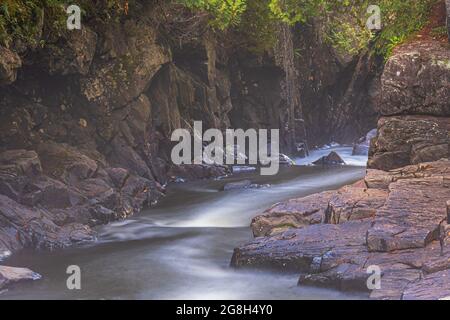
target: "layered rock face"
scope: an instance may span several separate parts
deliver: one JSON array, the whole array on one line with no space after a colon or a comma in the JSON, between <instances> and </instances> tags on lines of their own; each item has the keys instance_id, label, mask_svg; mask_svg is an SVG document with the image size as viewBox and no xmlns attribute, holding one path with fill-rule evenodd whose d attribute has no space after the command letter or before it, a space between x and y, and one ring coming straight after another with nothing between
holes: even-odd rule
<instances>
[{"instance_id":1,"label":"layered rock face","mask_svg":"<svg viewBox=\"0 0 450 320\"><path fill-rule=\"evenodd\" d=\"M206 165L183 167L174 167L169 160L171 146L170 135L173 129L187 127L195 120L204 120L205 126L223 128L230 126L226 115L230 107L230 84L219 75L215 76L215 65L204 67L204 62L216 61L212 54L201 58L202 71L212 74L210 79L204 79L175 64L172 48L161 41L161 32L152 17L152 6L143 6L144 18L132 17L104 24L96 22L88 23L79 31L63 32L55 38L43 32L44 47L17 50L13 44L10 49L1 48L0 73L0 253L14 251L24 247L53 249L95 239L93 226L128 217L153 204L164 194L164 186L174 175L190 179L209 178L227 174L227 168ZM203 37L196 42L199 48L206 50L209 38Z\"/></svg>"},{"instance_id":2,"label":"layered rock face","mask_svg":"<svg viewBox=\"0 0 450 320\"><path fill-rule=\"evenodd\" d=\"M274 268L299 273L299 284L332 287L344 290L362 290L370 292L370 297L376 299L447 299L450 295L450 216L450 196L448 148L448 134L450 73L447 65L450 49L441 43L428 41L410 44L399 48L387 64L382 78L381 103L380 109L383 114L379 122L378 134L371 146L369 166L377 169L369 169L364 180L336 191L330 191L278 204L252 221L253 234L258 237L252 242L235 249L231 264L236 267ZM381 271L381 285L378 290L368 286L369 276L374 268Z\"/></svg>"},{"instance_id":3,"label":"layered rock face","mask_svg":"<svg viewBox=\"0 0 450 320\"><path fill-rule=\"evenodd\" d=\"M378 124L378 136L373 142L368 166L375 169L388 170L402 167L411 164L415 164L447 158L449 154L449 137L448 132L450 120L450 102L448 98L450 94L450 52L448 45L432 40L412 43L398 48L395 53L388 61L381 79L381 94L380 111L382 116Z\"/></svg>"}]
</instances>

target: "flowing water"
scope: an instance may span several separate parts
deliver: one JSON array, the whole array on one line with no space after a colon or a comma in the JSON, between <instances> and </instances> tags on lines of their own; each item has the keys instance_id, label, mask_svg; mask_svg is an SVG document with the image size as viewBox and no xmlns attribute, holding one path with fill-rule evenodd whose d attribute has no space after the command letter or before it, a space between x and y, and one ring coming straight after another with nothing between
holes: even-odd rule
<instances>
[{"instance_id":1,"label":"flowing water","mask_svg":"<svg viewBox=\"0 0 450 320\"><path fill-rule=\"evenodd\" d=\"M298 275L290 275L250 270L236 270L229 267L230 260L235 247L252 239L249 225L252 218L276 202L295 197L304 196L325 190L335 189L364 177L364 157L350 157L351 148L337 148L337 150L351 166L324 168L308 166L296 166L282 169L276 177L262 177L256 173L242 173L220 180L195 182L170 186L167 195L158 206L128 220L110 224L99 229L99 241L92 245L49 253L22 251L3 263L8 265L29 267L43 276L42 280L19 284L0 295L0 299L244 299L345 299L362 297L340 293L336 291L297 286ZM260 184L271 184L271 188L227 191L220 191L225 183L243 180L248 179ZM66 288L66 270L69 265L78 265L81 269L81 290L71 291ZM309 159L298 160L298 164L306 164L331 150L316 150Z\"/></svg>"}]
</instances>

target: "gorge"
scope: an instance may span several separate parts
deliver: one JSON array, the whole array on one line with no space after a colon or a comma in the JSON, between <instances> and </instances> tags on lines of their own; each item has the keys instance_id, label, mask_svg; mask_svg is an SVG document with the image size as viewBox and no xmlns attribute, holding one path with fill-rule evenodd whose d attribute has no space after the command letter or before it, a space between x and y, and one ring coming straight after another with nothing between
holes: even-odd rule
<instances>
[{"instance_id":1,"label":"gorge","mask_svg":"<svg viewBox=\"0 0 450 320\"><path fill-rule=\"evenodd\" d=\"M392 39L386 54L378 47L386 32L373 35L364 46L337 38L341 48L327 37L327 25L320 15L292 24L266 20L262 27L254 16L260 14L259 2L248 1L239 26L219 28L209 13L176 1L133 1L105 7L99 2L86 8L82 30L66 31L52 19L55 8L44 5L41 14L32 13L33 27L26 37L1 38L0 57L0 260L2 265L27 267L43 276L39 281L14 284L0 299L43 298L132 298L136 299L211 298L265 299L318 298L366 298L367 266L379 265L383 272L382 289L369 293L372 299L440 299L450 296L450 238L447 215L450 190L447 183L450 106L450 49L446 33L438 32L447 25L445 1L433 1L426 11L426 21L397 43ZM209 164L177 165L171 162L172 132L180 128L192 131L195 121L202 121L206 129L280 129L280 151L292 157L297 164L311 164L322 152L337 151L349 165L345 166L283 166L277 176L264 177L254 173L231 174L229 167ZM70 293L64 286L65 270L69 264L81 265L85 290ZM367 158L351 156L351 145L376 127L378 132L370 144L367 173L364 168ZM226 183L246 180L269 188L221 191ZM14 271L0 266L0 289L15 282ZM341 25L354 23L352 14L337 11ZM40 276L26 269L24 278L36 279ZM319 147L334 142L342 146L324 150ZM350 290L351 294L314 287ZM269 46L260 46L272 36L275 40ZM350 32L364 34L357 26ZM347 45L358 50L341 50Z\"/></svg>"}]
</instances>

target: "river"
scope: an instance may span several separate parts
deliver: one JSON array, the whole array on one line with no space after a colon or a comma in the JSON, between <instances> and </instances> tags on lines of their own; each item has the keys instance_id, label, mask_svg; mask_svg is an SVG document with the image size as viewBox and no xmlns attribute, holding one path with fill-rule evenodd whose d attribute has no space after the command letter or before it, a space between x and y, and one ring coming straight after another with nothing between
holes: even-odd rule
<instances>
[{"instance_id":1,"label":"river","mask_svg":"<svg viewBox=\"0 0 450 320\"><path fill-rule=\"evenodd\" d=\"M304 196L326 190L332 190L361 179L365 172L364 163L367 158L350 156L352 148L335 148L350 165L333 168L323 168L304 165L332 149L314 151L308 159L297 160L300 165L282 169L276 177L259 177L256 172L243 172L224 179L170 185L166 196L157 206L127 220L100 227L97 243L54 252L36 252L25 250L18 253L3 263L7 265L28 267L44 276L38 281L18 284L0 295L0 299L243 299L350 299L362 297L330 290L297 286L298 275L291 275L249 270L234 270L228 266L235 247L252 239L249 225L252 218L275 203L290 198ZM225 183L243 180L248 179L260 184L270 184L271 188L228 191L220 191ZM78 265L81 269L81 290L69 291L66 286L66 270L69 265Z\"/></svg>"}]
</instances>

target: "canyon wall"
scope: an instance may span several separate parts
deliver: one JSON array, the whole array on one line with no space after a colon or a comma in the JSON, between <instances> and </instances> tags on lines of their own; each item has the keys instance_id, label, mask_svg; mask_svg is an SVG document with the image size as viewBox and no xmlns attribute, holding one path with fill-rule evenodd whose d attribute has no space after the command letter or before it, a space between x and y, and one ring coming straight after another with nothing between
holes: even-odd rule
<instances>
[{"instance_id":1,"label":"canyon wall","mask_svg":"<svg viewBox=\"0 0 450 320\"><path fill-rule=\"evenodd\" d=\"M169 158L171 147L170 135L175 128L190 128L195 120L203 120L205 128L276 128L281 130L281 149L288 153L296 151L299 142L307 142L312 146L334 140L350 143L373 127L376 113L368 94L375 86L377 63L368 53L344 59L320 39L318 29L313 26L303 29L283 28L283 41L290 44L286 51L277 48L256 55L237 45L236 35L213 30L204 17L193 17L189 11L179 7L156 8L152 2L137 2L140 14L124 16L106 22L95 19L85 22L81 31L60 30L54 35L43 22L32 46L18 41L0 49L0 254L26 247L51 249L94 239L93 226L130 216L155 203L164 195L166 183L179 177L190 179L210 178L226 174L227 168L219 166L173 166ZM301 57L294 54L296 49L302 49Z\"/></svg>"}]
</instances>

